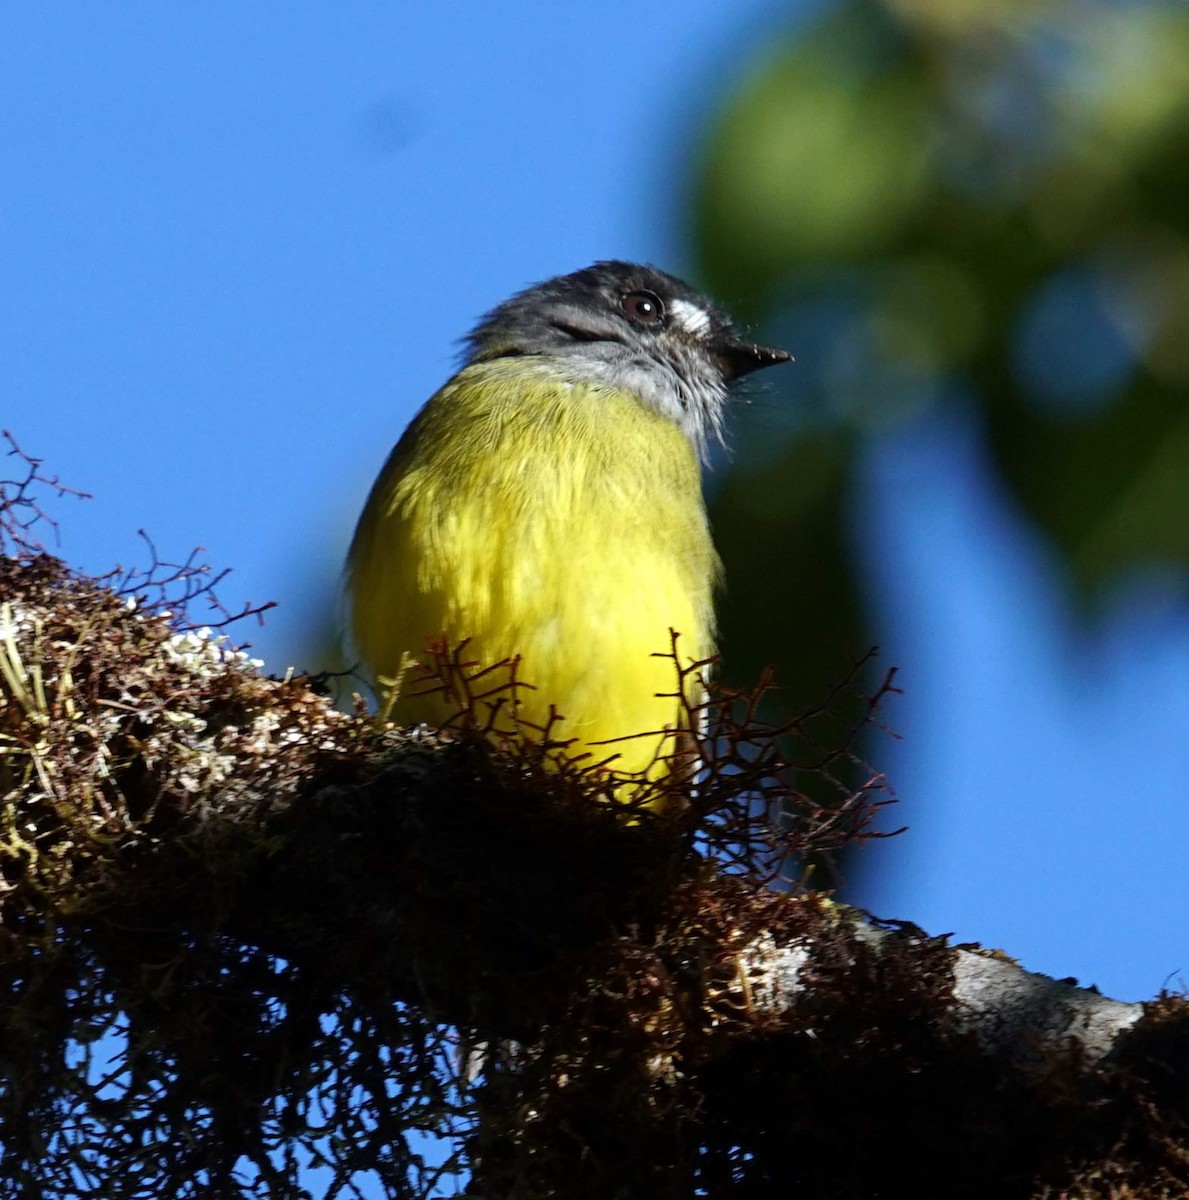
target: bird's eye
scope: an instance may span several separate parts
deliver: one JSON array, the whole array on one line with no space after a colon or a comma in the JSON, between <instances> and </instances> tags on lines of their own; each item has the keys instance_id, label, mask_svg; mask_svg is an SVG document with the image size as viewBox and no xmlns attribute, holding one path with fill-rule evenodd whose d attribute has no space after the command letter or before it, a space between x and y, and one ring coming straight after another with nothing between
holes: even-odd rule
<instances>
[{"instance_id":1,"label":"bird's eye","mask_svg":"<svg viewBox=\"0 0 1189 1200\"><path fill-rule=\"evenodd\" d=\"M664 323L665 309L662 300L653 292L642 290L626 294L621 301L622 308L627 317L636 325L648 328L655 328Z\"/></svg>"}]
</instances>

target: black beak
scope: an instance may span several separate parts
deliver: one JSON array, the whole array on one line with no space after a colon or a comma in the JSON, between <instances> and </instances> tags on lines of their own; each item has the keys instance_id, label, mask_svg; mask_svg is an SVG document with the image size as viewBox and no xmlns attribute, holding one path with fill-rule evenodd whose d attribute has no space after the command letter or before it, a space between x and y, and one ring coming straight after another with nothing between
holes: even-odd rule
<instances>
[{"instance_id":1,"label":"black beak","mask_svg":"<svg viewBox=\"0 0 1189 1200\"><path fill-rule=\"evenodd\" d=\"M725 377L730 381L760 369L781 363L793 361L793 356L782 349L744 342L730 335L718 346L718 354Z\"/></svg>"}]
</instances>

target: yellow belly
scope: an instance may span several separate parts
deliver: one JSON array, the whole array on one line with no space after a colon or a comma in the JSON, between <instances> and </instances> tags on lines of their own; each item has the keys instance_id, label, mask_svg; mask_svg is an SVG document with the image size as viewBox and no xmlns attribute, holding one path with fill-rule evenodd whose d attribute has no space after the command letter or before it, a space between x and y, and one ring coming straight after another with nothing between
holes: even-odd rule
<instances>
[{"instance_id":1,"label":"yellow belly","mask_svg":"<svg viewBox=\"0 0 1189 1200\"><path fill-rule=\"evenodd\" d=\"M661 732L683 726L669 630L677 630L679 658L684 665L713 653L712 593L719 567L708 532L695 453L676 425L626 393L567 383L538 360L522 358L469 366L430 401L391 456L369 498L352 547L349 569L353 632L359 652L377 676L396 677L403 661L424 655L427 639L444 638L450 647L470 638L464 657L488 665L519 656L518 720L530 726L545 726L553 709L564 718L553 736L578 741L567 753L601 761L613 755L616 771L653 773L652 763L674 749ZM408 678L393 713L398 720L440 723L452 714L440 696L416 696Z\"/></svg>"}]
</instances>

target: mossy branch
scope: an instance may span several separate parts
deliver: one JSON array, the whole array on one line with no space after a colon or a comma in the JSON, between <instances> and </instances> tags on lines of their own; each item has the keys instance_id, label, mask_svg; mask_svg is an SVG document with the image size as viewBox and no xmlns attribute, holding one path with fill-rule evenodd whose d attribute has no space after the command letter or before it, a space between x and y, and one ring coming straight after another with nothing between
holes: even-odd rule
<instances>
[{"instance_id":1,"label":"mossy branch","mask_svg":"<svg viewBox=\"0 0 1189 1200\"><path fill-rule=\"evenodd\" d=\"M818 855L863 832L874 796L839 794L832 808L802 800L788 755L747 703L728 704L701 749L722 749L681 803L624 809L604 771L549 766L549 737L496 748L466 724L449 736L385 728L363 713L342 714L305 679L267 679L250 660L38 555L0 561L0 1057L0 1192L34 1197L297 1195L313 1169L329 1194L415 1196L443 1194L456 1170L479 1196L875 1196L1146 1196L1182 1194L1189 1185L1186 1004L1173 996L1135 1007L1027 973L1006 958L873 920L801 887L773 888L775 865ZM439 1162L412 1137L435 1137Z\"/></svg>"}]
</instances>

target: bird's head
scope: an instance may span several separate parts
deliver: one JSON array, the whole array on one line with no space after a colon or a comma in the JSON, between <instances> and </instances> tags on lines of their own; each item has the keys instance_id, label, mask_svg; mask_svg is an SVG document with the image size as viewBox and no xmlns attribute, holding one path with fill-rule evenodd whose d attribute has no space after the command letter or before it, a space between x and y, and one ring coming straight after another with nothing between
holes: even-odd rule
<instances>
[{"instance_id":1,"label":"bird's head","mask_svg":"<svg viewBox=\"0 0 1189 1200\"><path fill-rule=\"evenodd\" d=\"M554 278L524 290L488 313L467 338L469 363L514 356L540 356L574 382L593 382L632 392L643 403L674 420L700 452L719 433L730 382L756 370L792 359L786 351L740 339L728 317L705 297L680 280L653 267L617 261L604 261L579 271Z\"/></svg>"}]
</instances>

